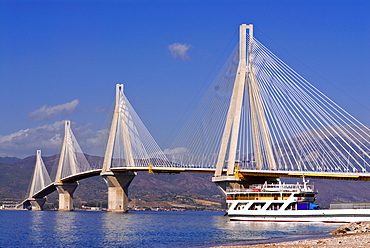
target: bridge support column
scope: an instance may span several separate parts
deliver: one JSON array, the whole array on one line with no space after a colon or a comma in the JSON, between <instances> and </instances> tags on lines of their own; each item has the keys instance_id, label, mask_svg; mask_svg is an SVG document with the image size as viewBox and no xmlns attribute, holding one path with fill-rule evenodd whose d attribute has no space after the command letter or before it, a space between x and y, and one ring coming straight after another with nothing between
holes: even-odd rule
<instances>
[{"instance_id":1,"label":"bridge support column","mask_svg":"<svg viewBox=\"0 0 370 248\"><path fill-rule=\"evenodd\" d=\"M42 211L43 209L43 207L46 201L46 198L31 198L27 199L28 204L24 204L25 207L30 210L35 211Z\"/></svg>"},{"instance_id":2,"label":"bridge support column","mask_svg":"<svg viewBox=\"0 0 370 248\"><path fill-rule=\"evenodd\" d=\"M59 211L73 211L73 194L78 185L78 183L76 182L74 183L61 183L55 184L59 194Z\"/></svg>"},{"instance_id":3,"label":"bridge support column","mask_svg":"<svg viewBox=\"0 0 370 248\"><path fill-rule=\"evenodd\" d=\"M130 184L136 175L136 172L113 172L109 171L102 175L108 187L108 207L107 212L119 212L123 213L128 211L128 188Z\"/></svg>"}]
</instances>

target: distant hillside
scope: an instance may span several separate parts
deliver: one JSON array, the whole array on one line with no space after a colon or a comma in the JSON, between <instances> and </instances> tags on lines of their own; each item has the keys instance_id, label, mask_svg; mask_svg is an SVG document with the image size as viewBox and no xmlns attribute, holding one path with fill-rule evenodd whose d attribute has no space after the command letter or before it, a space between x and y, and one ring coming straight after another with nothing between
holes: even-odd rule
<instances>
[{"instance_id":1,"label":"distant hillside","mask_svg":"<svg viewBox=\"0 0 370 248\"><path fill-rule=\"evenodd\" d=\"M321 180L318 179L310 181L314 182L315 188L318 192L316 204L317 203L322 207L328 208L331 201L332 202L370 202L370 182L347 181L327 180Z\"/></svg>"},{"instance_id":2,"label":"distant hillside","mask_svg":"<svg viewBox=\"0 0 370 248\"><path fill-rule=\"evenodd\" d=\"M192 209L196 208L201 209L219 209L225 205L225 201L215 184L211 182L212 175L205 174L185 173L173 175L155 175L140 171L131 184L129 190L130 205L140 207L182 207ZM35 156L31 156L24 159L14 159L13 163L9 163L0 162L0 202L5 201L20 201L25 198L35 163ZM365 182L326 180L311 180L314 184L319 193L317 197L317 203L322 207L329 207L329 202L344 202L349 201L370 202L370 182ZM86 205L103 206L107 204L107 188L104 181L100 176L79 181L79 186L74 194L76 206ZM49 172L51 172L56 164L56 156L43 157L44 162ZM55 192L48 197L48 207L57 206L57 193ZM102 158L88 156L88 160L93 163L98 164L102 162ZM282 180L291 182L296 179L282 179ZM2 157L0 161L4 161Z\"/></svg>"},{"instance_id":3,"label":"distant hillside","mask_svg":"<svg viewBox=\"0 0 370 248\"><path fill-rule=\"evenodd\" d=\"M335 180L309 179L310 184L313 183L315 190L319 192L316 196L317 199L315 203L319 204L320 207L325 208L329 208L330 202L370 202L370 182L347 181ZM300 182L303 180L299 179L283 178L281 180L289 182Z\"/></svg>"},{"instance_id":4,"label":"distant hillside","mask_svg":"<svg viewBox=\"0 0 370 248\"><path fill-rule=\"evenodd\" d=\"M21 159L14 157L0 157L0 163L8 164L12 164L19 160L21 160Z\"/></svg>"}]
</instances>

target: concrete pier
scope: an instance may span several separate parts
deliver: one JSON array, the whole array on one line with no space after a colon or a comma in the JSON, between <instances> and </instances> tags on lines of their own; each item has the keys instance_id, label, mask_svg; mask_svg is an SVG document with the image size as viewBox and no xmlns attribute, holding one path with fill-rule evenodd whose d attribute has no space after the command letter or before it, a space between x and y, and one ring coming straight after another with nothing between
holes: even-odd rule
<instances>
[{"instance_id":1,"label":"concrete pier","mask_svg":"<svg viewBox=\"0 0 370 248\"><path fill-rule=\"evenodd\" d=\"M37 211L42 211L43 209L43 207L46 201L46 198L30 198L26 200L31 204L26 207L30 209L28 210Z\"/></svg>"},{"instance_id":2,"label":"concrete pier","mask_svg":"<svg viewBox=\"0 0 370 248\"><path fill-rule=\"evenodd\" d=\"M55 184L59 194L59 211L73 211L73 194L78 185L77 181L73 183L61 183Z\"/></svg>"},{"instance_id":3,"label":"concrete pier","mask_svg":"<svg viewBox=\"0 0 370 248\"><path fill-rule=\"evenodd\" d=\"M108 207L107 212L119 212L123 213L128 211L128 188L130 184L136 175L136 172L114 172L110 171L102 175L108 187Z\"/></svg>"}]
</instances>

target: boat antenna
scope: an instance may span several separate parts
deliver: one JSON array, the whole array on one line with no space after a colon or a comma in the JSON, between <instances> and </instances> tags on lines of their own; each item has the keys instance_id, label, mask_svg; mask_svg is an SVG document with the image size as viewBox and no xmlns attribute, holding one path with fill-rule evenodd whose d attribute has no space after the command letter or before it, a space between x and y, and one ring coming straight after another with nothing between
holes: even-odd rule
<instances>
[{"instance_id":1,"label":"boat antenna","mask_svg":"<svg viewBox=\"0 0 370 248\"><path fill-rule=\"evenodd\" d=\"M306 181L305 178L304 174L302 174L302 178L304 186L304 190L307 190L307 185L309 182L309 180Z\"/></svg>"}]
</instances>

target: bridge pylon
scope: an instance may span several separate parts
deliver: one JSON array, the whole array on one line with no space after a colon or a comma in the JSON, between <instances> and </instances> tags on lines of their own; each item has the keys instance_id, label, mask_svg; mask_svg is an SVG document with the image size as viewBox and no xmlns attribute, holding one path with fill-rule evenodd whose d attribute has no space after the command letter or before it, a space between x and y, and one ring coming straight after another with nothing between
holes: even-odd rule
<instances>
[{"instance_id":1,"label":"bridge pylon","mask_svg":"<svg viewBox=\"0 0 370 248\"><path fill-rule=\"evenodd\" d=\"M127 171L120 172L111 170L114 149L115 147L115 141L118 129L120 129L123 137L123 151L126 165L134 166L134 160L129 132L129 123L126 103L124 99L124 88L123 84L116 84L116 92L115 107L109 134L101 175L104 179L108 187L108 212L127 212L128 202L128 188L137 173L133 172Z\"/></svg>"},{"instance_id":2,"label":"bridge pylon","mask_svg":"<svg viewBox=\"0 0 370 248\"><path fill-rule=\"evenodd\" d=\"M43 210L43 207L46 201L46 197L34 197L34 195L48 185L51 184L51 180L49 175L43 162L41 154L41 150L37 150L36 153L36 160L35 167L32 179L27 198L23 203L23 207L28 209L31 210Z\"/></svg>"},{"instance_id":3,"label":"bridge pylon","mask_svg":"<svg viewBox=\"0 0 370 248\"><path fill-rule=\"evenodd\" d=\"M216 183L223 189L227 186L234 188L244 187L251 183L248 179L236 175L236 169L237 163L236 158L241 118L244 95L247 94L249 103L252 135L254 150L254 158L257 170L263 167L262 150L263 148L269 169L274 170L277 168L273 154L269 130L263 108L261 95L257 80L253 63L253 56L252 52L253 46L253 25L241 24L239 31L240 35L239 46L239 61L228 111L217 161L215 174L212 180ZM261 180L268 180L271 178L261 178ZM227 169L225 175L224 172L225 165ZM247 41L247 30L249 34Z\"/></svg>"},{"instance_id":4,"label":"bridge pylon","mask_svg":"<svg viewBox=\"0 0 370 248\"><path fill-rule=\"evenodd\" d=\"M65 124L65 132L61 152L54 184L56 186L59 196L59 211L73 211L73 194L75 190L78 185L78 182L69 183L65 183L61 180L63 176L63 171L68 171L68 174L72 175L77 173L77 163L76 159L71 142L72 142L72 134L70 126L70 121L66 119ZM65 168L67 164L69 169Z\"/></svg>"}]
</instances>

